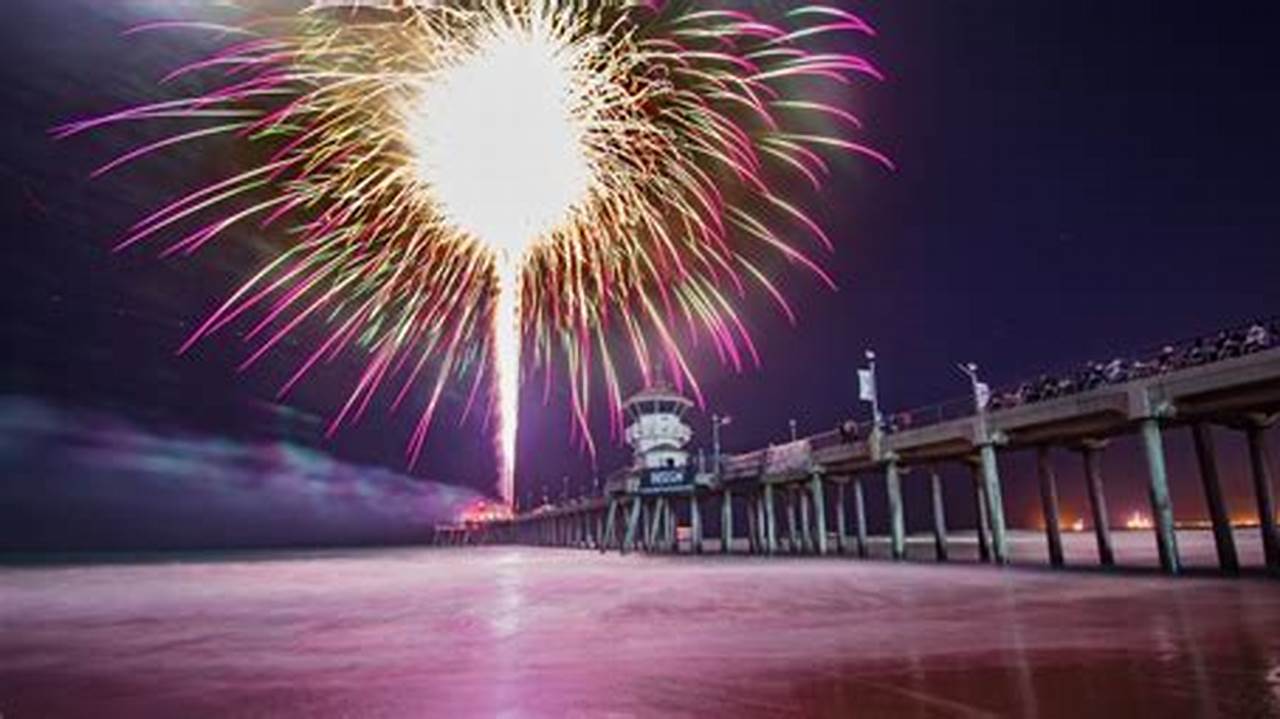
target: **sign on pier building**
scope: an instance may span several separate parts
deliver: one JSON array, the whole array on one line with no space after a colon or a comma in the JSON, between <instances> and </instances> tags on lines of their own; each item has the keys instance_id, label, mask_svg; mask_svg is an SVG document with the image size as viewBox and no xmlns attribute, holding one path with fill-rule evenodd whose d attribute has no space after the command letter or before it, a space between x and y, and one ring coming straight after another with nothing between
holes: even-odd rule
<instances>
[{"instance_id":1,"label":"sign on pier building","mask_svg":"<svg viewBox=\"0 0 1280 719\"><path fill-rule=\"evenodd\" d=\"M695 481L695 474L691 466L680 468L675 467L669 468L647 469L640 473L639 493L647 495L668 494L684 494L693 490Z\"/></svg>"}]
</instances>

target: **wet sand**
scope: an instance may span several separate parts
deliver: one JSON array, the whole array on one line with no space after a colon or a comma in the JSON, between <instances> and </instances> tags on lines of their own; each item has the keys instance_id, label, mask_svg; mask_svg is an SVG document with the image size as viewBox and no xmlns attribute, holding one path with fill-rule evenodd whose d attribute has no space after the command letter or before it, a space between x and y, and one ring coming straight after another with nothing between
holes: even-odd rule
<instances>
[{"instance_id":1,"label":"wet sand","mask_svg":"<svg viewBox=\"0 0 1280 719\"><path fill-rule=\"evenodd\" d=\"M1160 566L1154 531L1150 529L1135 530L1112 529L1112 541L1116 564L1120 569L1155 570ZM1193 573L1216 573L1219 565L1212 534L1208 529L1178 529L1177 534L1180 560L1183 568ZM1042 531L1012 530L1009 534L1012 563L1021 566L1048 566L1047 539ZM1098 568L1097 539L1090 528L1085 531L1068 531L1063 533L1064 559L1068 567L1075 569ZM1233 535L1239 563L1246 572L1261 572L1265 562L1260 531L1257 527L1242 527L1234 530ZM952 533L948 538L949 556L952 560L979 562L979 550L976 532L970 530ZM906 547L909 560L935 561L935 545L932 533L908 534ZM890 557L889 539L884 536L872 536L869 542L869 555L873 558L886 559ZM739 541L736 546L741 551L747 551L746 541Z\"/></svg>"},{"instance_id":2,"label":"wet sand","mask_svg":"<svg viewBox=\"0 0 1280 719\"><path fill-rule=\"evenodd\" d=\"M384 550L228 556L218 560L0 568L0 713L7 719L31 717L809 716L978 717L1239 717L1280 715L1280 581L1110 574L836 559L683 558L607 555L571 550L489 548Z\"/></svg>"}]
</instances>

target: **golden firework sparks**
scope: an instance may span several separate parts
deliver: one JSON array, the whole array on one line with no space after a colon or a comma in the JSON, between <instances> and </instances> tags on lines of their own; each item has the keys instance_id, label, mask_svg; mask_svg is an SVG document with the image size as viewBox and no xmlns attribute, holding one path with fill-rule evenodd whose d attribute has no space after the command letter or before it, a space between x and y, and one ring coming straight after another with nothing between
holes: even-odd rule
<instances>
[{"instance_id":1,"label":"golden firework sparks","mask_svg":"<svg viewBox=\"0 0 1280 719\"><path fill-rule=\"evenodd\" d=\"M224 134L270 147L266 161L178 198L133 226L121 248L167 232L177 237L165 252L190 254L235 226L253 224L265 232L283 222L293 229L287 247L231 295L194 333L183 349L252 311L260 315L247 334L259 343L243 365L250 366L305 321L326 321L330 331L280 389L284 395L315 365L358 345L369 359L329 431L360 417L383 387L396 408L427 375L428 398L406 452L416 463L443 389L453 377L470 383L469 414L484 376L495 377L501 496L512 501L518 390L523 359L549 373L557 361L564 362L578 436L591 448L588 420L593 372L600 370L615 430L621 398L617 350L608 339L616 331L647 382L657 365L701 395L679 340L681 327L709 338L720 359L737 370L759 358L734 305L750 285L759 286L791 314L763 259L772 253L830 279L781 229L803 228L829 248L822 229L780 190L793 177L819 188L832 152L857 152L889 166L885 156L847 138L861 126L853 113L823 100L818 85L880 75L863 57L809 47L827 33L873 34L868 25L850 12L823 5L798 5L776 24L727 7L654 0L476 0L430 4L395 3L353 12L314 7L230 27L200 23L152 23L131 32L180 27L223 33L233 39L220 51L174 70L165 80L200 75L212 82L207 91L65 125L54 132L63 137L119 122L181 118L199 126L132 150L100 167L98 175L159 150Z\"/></svg>"}]
</instances>

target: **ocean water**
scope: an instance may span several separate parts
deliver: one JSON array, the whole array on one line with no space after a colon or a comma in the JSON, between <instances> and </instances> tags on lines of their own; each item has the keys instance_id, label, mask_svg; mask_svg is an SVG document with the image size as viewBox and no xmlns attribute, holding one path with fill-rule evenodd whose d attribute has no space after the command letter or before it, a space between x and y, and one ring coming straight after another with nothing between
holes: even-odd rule
<instances>
[{"instance_id":1,"label":"ocean water","mask_svg":"<svg viewBox=\"0 0 1280 719\"><path fill-rule=\"evenodd\" d=\"M817 558L617 556L578 550L493 547L472 549L400 549L158 557L156 561L27 565L0 568L0 714L9 719L32 717L559 717L563 716L1210 717L1280 716L1280 581L1262 578L1162 577L1152 573L1113 573ZM1071 554L1088 554L1090 535L1069 535ZM1191 533L1183 550L1200 552L1206 533ZM1120 542L1150 542L1149 535L1121 533Z\"/></svg>"}]
</instances>

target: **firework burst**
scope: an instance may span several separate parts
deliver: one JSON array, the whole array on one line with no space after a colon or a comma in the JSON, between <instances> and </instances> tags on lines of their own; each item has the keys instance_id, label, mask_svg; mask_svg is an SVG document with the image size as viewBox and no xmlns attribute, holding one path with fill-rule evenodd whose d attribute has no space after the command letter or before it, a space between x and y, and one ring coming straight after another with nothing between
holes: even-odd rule
<instances>
[{"instance_id":1,"label":"firework burst","mask_svg":"<svg viewBox=\"0 0 1280 719\"><path fill-rule=\"evenodd\" d=\"M206 91L68 124L54 131L60 138L118 123L178 118L192 128L131 150L101 166L96 175L174 146L226 134L266 148L265 161L171 201L133 226L119 247L168 236L165 254L191 254L238 225L288 236L284 249L204 320L182 349L249 315L255 347L242 366L248 368L304 322L323 322L329 330L281 387L283 396L314 367L356 347L368 360L328 431L358 419L380 393L396 408L419 386L428 396L406 453L416 463L444 387L453 380L470 386L465 418L488 377L495 386L502 497L512 501L518 385L522 369L565 367L577 437L591 448L588 415L594 374L599 373L615 431L621 402L620 360L629 356L646 381L659 365L701 398L678 336L707 336L722 362L736 369L760 360L734 305L752 286L763 289L791 316L764 258L777 255L830 281L810 255L781 233L799 228L830 248L823 230L779 189L800 181L819 188L832 153L860 153L888 166L887 158L848 137L860 128L856 116L824 100L821 85L880 75L860 56L812 49L815 39L830 33L873 34L866 22L844 10L822 5L795 6L774 24L725 6L653 0L475 0L348 11L314 8L261 18L238 27L182 22L152 23L129 32L186 27L227 37L222 50L172 71L164 80L199 77Z\"/></svg>"}]
</instances>

